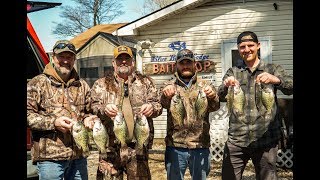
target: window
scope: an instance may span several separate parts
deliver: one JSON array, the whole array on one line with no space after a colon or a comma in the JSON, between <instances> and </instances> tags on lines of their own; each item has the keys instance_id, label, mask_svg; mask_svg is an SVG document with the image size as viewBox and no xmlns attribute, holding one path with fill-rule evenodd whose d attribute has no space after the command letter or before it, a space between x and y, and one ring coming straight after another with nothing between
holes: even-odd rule
<instances>
[{"instance_id":1,"label":"window","mask_svg":"<svg viewBox=\"0 0 320 180\"><path fill-rule=\"evenodd\" d=\"M98 78L98 67L91 67L87 68L80 68L80 77L83 78Z\"/></svg>"},{"instance_id":2,"label":"window","mask_svg":"<svg viewBox=\"0 0 320 180\"><path fill-rule=\"evenodd\" d=\"M104 69L104 74L105 78L107 76L112 76L114 71L112 66L105 66Z\"/></svg>"}]
</instances>

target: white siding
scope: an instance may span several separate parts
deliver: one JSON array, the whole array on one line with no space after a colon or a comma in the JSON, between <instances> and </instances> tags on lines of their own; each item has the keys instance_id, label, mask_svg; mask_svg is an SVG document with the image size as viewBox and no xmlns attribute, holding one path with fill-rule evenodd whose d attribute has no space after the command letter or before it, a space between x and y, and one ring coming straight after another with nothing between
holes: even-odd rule
<instances>
[{"instance_id":1,"label":"white siding","mask_svg":"<svg viewBox=\"0 0 320 180\"><path fill-rule=\"evenodd\" d=\"M198 54L205 54L209 55L209 60L216 62L215 85L218 86L221 82L222 75L221 62L221 42L225 40L234 39L243 31L247 30L254 31L260 37L270 37L272 49L272 62L282 65L288 72L292 74L293 68L293 2L288 0L284 1L277 1L278 10L275 10L273 6L274 1L239 1L229 0L227 1L220 0L210 2L196 8L185 11L168 18L154 25L138 29L140 35L136 37L139 40L151 39L155 44L150 53L145 53L142 57L142 64L151 62L151 55L168 57L176 52L167 47L172 41L182 41L186 42L187 48L192 50ZM166 116L165 118L166 110L163 114L155 119L155 138L162 138L165 136L166 126ZM173 75L155 75L151 77L154 78L158 88L162 86L163 82L171 78Z\"/></svg>"}]
</instances>

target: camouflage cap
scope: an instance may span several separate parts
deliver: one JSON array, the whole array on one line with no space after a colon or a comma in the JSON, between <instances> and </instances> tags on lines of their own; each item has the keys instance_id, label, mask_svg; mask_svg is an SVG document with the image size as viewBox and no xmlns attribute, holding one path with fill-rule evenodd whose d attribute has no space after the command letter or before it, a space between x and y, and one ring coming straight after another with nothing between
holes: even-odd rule
<instances>
[{"instance_id":1,"label":"camouflage cap","mask_svg":"<svg viewBox=\"0 0 320 180\"><path fill-rule=\"evenodd\" d=\"M117 58L119 55L124 53L127 54L132 58L133 58L133 54L131 48L127 46L121 45L115 48L114 49L114 58Z\"/></svg>"},{"instance_id":2,"label":"camouflage cap","mask_svg":"<svg viewBox=\"0 0 320 180\"><path fill-rule=\"evenodd\" d=\"M181 49L183 50L179 50L177 54L176 62L179 62L186 59L193 61L195 61L194 55L192 51L188 49Z\"/></svg>"},{"instance_id":3,"label":"camouflage cap","mask_svg":"<svg viewBox=\"0 0 320 180\"><path fill-rule=\"evenodd\" d=\"M74 54L76 54L76 49L73 43L67 40L58 40L53 47L53 52L56 54L58 54L62 52L70 52Z\"/></svg>"}]
</instances>

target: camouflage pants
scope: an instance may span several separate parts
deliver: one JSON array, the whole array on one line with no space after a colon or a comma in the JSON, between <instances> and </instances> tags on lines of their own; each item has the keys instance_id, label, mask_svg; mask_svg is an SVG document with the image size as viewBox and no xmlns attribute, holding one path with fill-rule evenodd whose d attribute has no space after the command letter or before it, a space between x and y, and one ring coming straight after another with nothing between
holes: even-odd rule
<instances>
[{"instance_id":1,"label":"camouflage pants","mask_svg":"<svg viewBox=\"0 0 320 180\"><path fill-rule=\"evenodd\" d=\"M127 175L127 180L151 180L151 176L150 171L148 164L148 156L146 152L147 151L144 151L144 155L136 155L134 148L128 147L128 157L126 161L125 162L121 162L119 153L113 152L107 153L107 154L106 158L103 157L105 156L100 154L99 159L99 167L103 167L101 166L108 167L113 166L113 168L118 172L115 174L110 174L110 172L103 170L107 168L98 168L97 173L97 180L123 180L123 176L125 172Z\"/></svg>"}]
</instances>

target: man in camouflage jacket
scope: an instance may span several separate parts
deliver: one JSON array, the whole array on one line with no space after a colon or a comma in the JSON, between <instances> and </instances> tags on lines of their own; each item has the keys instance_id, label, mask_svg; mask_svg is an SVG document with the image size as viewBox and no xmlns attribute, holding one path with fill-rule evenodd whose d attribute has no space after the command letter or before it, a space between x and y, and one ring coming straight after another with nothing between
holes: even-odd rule
<instances>
[{"instance_id":1,"label":"man in camouflage jacket","mask_svg":"<svg viewBox=\"0 0 320 180\"><path fill-rule=\"evenodd\" d=\"M87 83L79 77L73 66L76 59L76 50L73 44L66 40L61 40L56 42L53 48L53 53L52 62L46 65L42 74L36 76L27 83L27 125L31 128L33 144L31 154L33 163L37 163L39 170L39 179L78 179L87 180L88 178L86 157L83 154L82 148L77 147L71 132L73 125L75 121L90 121L98 117L89 114L90 106L89 100L90 96L90 89Z\"/></svg>"},{"instance_id":2,"label":"man in camouflage jacket","mask_svg":"<svg viewBox=\"0 0 320 180\"><path fill-rule=\"evenodd\" d=\"M182 49L177 54L175 79L168 81L162 91L161 100L162 107L167 109L167 135L165 139L166 144L165 159L165 165L167 173L167 179L169 180L184 179L184 175L187 168L189 167L193 179L206 179L210 170L210 153L209 149L210 145L210 137L209 132L210 128L209 119L209 113L218 110L220 107L219 99L216 92L215 86L208 81L198 79L195 64L195 58L193 52L187 49Z\"/></svg>"},{"instance_id":3,"label":"man in camouflage jacket","mask_svg":"<svg viewBox=\"0 0 320 180\"><path fill-rule=\"evenodd\" d=\"M123 172L126 172L128 180L134 179L145 180L151 179L150 170L148 164L148 151L152 146L154 135L153 119L162 113L162 107L159 101L158 92L151 78L136 71L134 72L135 63L132 51L128 46L119 46L114 49L114 60L113 58L114 75L101 78L94 83L91 89L91 96L93 113L97 115L101 119L107 130L109 137L109 143L108 150L105 154L100 152L99 157L99 168L97 172L97 179L123 179ZM146 116L150 130L148 139L142 155L137 155L135 148L136 142L134 141L133 132L135 120L134 115L142 114ZM119 110L123 112L129 133L128 138L132 140L125 141L128 146L126 150L120 148L120 143L116 137L113 130L114 126L114 119ZM124 98L123 103L121 103L121 98ZM124 94L121 92L124 88Z\"/></svg>"}]
</instances>

